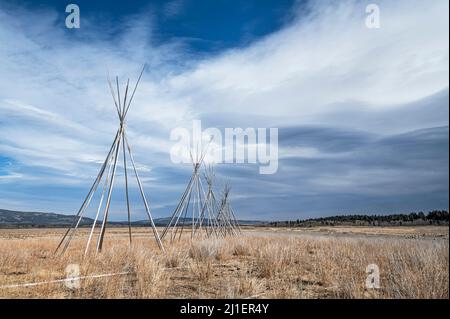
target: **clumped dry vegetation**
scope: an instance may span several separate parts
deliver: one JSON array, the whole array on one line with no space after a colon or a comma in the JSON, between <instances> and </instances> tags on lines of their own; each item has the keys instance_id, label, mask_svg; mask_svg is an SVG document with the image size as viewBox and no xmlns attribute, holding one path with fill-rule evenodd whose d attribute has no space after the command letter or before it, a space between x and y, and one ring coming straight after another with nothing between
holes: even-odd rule
<instances>
[{"instance_id":1,"label":"clumped dry vegetation","mask_svg":"<svg viewBox=\"0 0 450 319\"><path fill-rule=\"evenodd\" d=\"M15 232L0 232L0 286L31 282L40 282L64 278L66 265L79 263L82 276L109 273L128 273L108 277L83 279L79 289L70 289L60 282L27 287L0 287L0 297L71 298L299 298L449 298L449 250L448 241L444 239L419 239L368 237L364 238L278 234L246 231L242 237L217 240L197 240L191 243L188 239L173 244L167 243L165 254L158 250L148 233L138 229L138 236L134 238L133 247L129 250L126 234L123 230L112 230L103 253L82 258L86 235L81 231L74 244L64 255L54 256L53 251L56 246L61 231L34 231L32 236L27 236L27 229ZM370 264L378 264L380 271L381 289L369 289L365 288L366 268Z\"/></svg>"}]
</instances>

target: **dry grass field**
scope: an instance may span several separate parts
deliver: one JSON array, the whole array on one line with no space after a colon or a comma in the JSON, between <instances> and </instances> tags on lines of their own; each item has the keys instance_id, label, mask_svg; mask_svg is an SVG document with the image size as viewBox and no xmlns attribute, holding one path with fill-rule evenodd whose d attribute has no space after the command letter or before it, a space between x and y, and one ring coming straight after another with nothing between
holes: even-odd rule
<instances>
[{"instance_id":1,"label":"dry grass field","mask_svg":"<svg viewBox=\"0 0 450 319\"><path fill-rule=\"evenodd\" d=\"M63 255L55 256L53 252L64 229L42 229L0 230L0 298L7 298L449 298L449 258L448 227L417 227L381 228L359 227L299 229L248 228L244 230L242 237L216 240L198 239L191 243L187 235L185 240L171 244L166 242L166 254L159 251L148 229L135 228L132 249L128 245L126 228L108 228L103 253L83 258L83 250L87 236L85 228L79 231L70 249ZM81 279L79 289L70 289L62 282L48 283L43 282L64 278L67 264L79 264L81 276L116 273L127 273L107 277ZM366 268L368 264L377 264L380 270L380 289L366 289L365 284L367 275ZM10 285L35 282L40 285L14 287Z\"/></svg>"}]
</instances>

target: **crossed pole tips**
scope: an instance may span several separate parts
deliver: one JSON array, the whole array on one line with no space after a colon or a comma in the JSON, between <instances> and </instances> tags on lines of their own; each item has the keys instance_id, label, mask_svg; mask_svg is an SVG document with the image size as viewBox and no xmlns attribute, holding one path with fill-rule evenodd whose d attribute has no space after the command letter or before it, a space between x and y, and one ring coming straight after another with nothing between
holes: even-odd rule
<instances>
[{"instance_id":1,"label":"crossed pole tips","mask_svg":"<svg viewBox=\"0 0 450 319\"><path fill-rule=\"evenodd\" d=\"M121 99L118 76L115 77L116 91L114 89L108 74L108 83L117 113L119 120L119 127L115 135L113 142L97 176L76 215L75 216L71 225L66 231L56 249L55 253L59 252L64 253L68 248L75 234L82 222L85 214L99 186L103 181L103 185L94 220L90 229L84 252L85 256L89 251L96 229L99 225L99 230L97 235L96 252L102 251L109 216L112 194L117 171L118 163L120 156L119 152L123 154L122 159L124 171L125 191L125 196L127 209L128 229L128 240L131 248L132 242L131 211L130 207L129 190L128 170L127 165L127 154L132 166L135 177L146 212L149 221L156 241L160 249L165 250L153 220L150 208L141 183L133 156L131 147L126 134L126 118L139 83L146 66L144 65L131 94L129 97L129 78L127 81L123 98ZM103 209L103 217L100 221L100 214Z\"/></svg>"}]
</instances>

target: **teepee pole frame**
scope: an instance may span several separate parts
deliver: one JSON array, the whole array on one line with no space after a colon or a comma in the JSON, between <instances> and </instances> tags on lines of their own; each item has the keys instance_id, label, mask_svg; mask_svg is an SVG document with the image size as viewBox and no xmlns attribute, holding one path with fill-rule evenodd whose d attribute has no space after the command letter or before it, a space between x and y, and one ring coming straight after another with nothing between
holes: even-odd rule
<instances>
[{"instance_id":1,"label":"teepee pole frame","mask_svg":"<svg viewBox=\"0 0 450 319\"><path fill-rule=\"evenodd\" d=\"M94 236L95 230L99 220L100 212L103 208L103 216L97 240L96 252L100 252L103 247L108 221L115 179L120 155L123 155L123 162L125 185L125 196L127 208L128 232L129 242L130 248L132 243L131 210L130 206L128 168L127 165L127 153L130 160L144 206L157 243L160 249L164 251L163 245L153 220L150 208L148 204L133 156L130 144L127 137L125 119L146 66L144 65L137 80L132 93L129 98L129 78L126 82L125 93L122 101L120 93L119 77L115 78L117 93L114 89L109 74L107 80L108 84L120 122L120 126L116 133L114 140L96 178L93 183L80 208L74 218L72 223L63 236L56 249L55 253L59 251L64 253L69 246L71 241L80 225L84 215L100 183L104 181L103 187L93 223L90 230L85 249L84 255L88 254L90 245ZM105 194L106 200L104 205Z\"/></svg>"}]
</instances>

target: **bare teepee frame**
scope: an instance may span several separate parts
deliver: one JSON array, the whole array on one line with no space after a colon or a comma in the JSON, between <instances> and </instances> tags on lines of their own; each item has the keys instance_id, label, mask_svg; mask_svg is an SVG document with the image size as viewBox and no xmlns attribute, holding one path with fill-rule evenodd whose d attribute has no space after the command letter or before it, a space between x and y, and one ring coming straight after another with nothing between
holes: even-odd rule
<instances>
[{"instance_id":1,"label":"bare teepee frame","mask_svg":"<svg viewBox=\"0 0 450 319\"><path fill-rule=\"evenodd\" d=\"M227 188L225 199L219 204L216 198L213 185L214 179L214 174L211 166L204 175L207 186L207 191L204 189L200 172L204 159L206 153L206 149L194 160L191 152L191 158L193 165L193 172L186 188L168 223L162 233L161 239L164 239L168 234L172 241L181 238L183 232L187 227L191 227L191 239L205 235L208 237L225 237L231 235L235 236L240 234L240 229L234 213L229 204L229 188Z\"/></svg>"},{"instance_id":2,"label":"bare teepee frame","mask_svg":"<svg viewBox=\"0 0 450 319\"><path fill-rule=\"evenodd\" d=\"M125 195L127 206L128 227L129 241L130 247L132 243L131 212L130 207L128 176L127 167L127 152L131 163L136 180L155 239L160 249L164 250L160 237L154 223L148 202L145 195L141 181L139 177L133 157L131 148L126 133L126 124L125 120L137 88L145 68L145 64L136 82L133 92L128 100L129 79L128 79L123 100L121 100L118 77L116 75L116 86L117 92L115 92L109 76L108 82L117 112L119 118L120 124L115 136L114 140L97 176L75 217L72 224L67 230L56 249L56 252L61 251L62 253L66 251L74 235L79 227L85 213L100 183L103 181L104 183L94 221L91 227L85 250L85 254L87 254L99 219L100 213L103 207L104 197L106 193L106 200L103 212L103 218L100 225L100 230L97 238L96 251L99 252L102 250L107 224L118 161L121 152L123 155L123 161L125 185Z\"/></svg>"},{"instance_id":3,"label":"bare teepee frame","mask_svg":"<svg viewBox=\"0 0 450 319\"><path fill-rule=\"evenodd\" d=\"M205 205L205 196L206 196L201 179L201 174L200 169L207 151L205 149L202 153L197 152L195 158L190 154L193 165L193 172L186 188L168 223L162 233L161 238L162 239L170 233L171 240L180 239L184 229L190 227L191 229L191 238L198 235L202 227L205 228L205 225L199 224L200 218L204 213Z\"/></svg>"},{"instance_id":4,"label":"bare teepee frame","mask_svg":"<svg viewBox=\"0 0 450 319\"><path fill-rule=\"evenodd\" d=\"M213 236L218 237L220 236L220 226L217 220L217 214L219 206L217 205L217 201L213 190L214 176L214 172L212 166L205 169L204 178L207 184L208 188L205 197L205 201L199 218L195 228L195 233L200 233L202 230L202 224L205 229L207 237Z\"/></svg>"},{"instance_id":5,"label":"bare teepee frame","mask_svg":"<svg viewBox=\"0 0 450 319\"><path fill-rule=\"evenodd\" d=\"M220 227L221 232L224 237L229 235L234 236L241 234L241 230L233 209L230 203L230 196L229 196L231 188L227 185L225 185L222 196L219 210L217 216L217 221Z\"/></svg>"}]
</instances>

